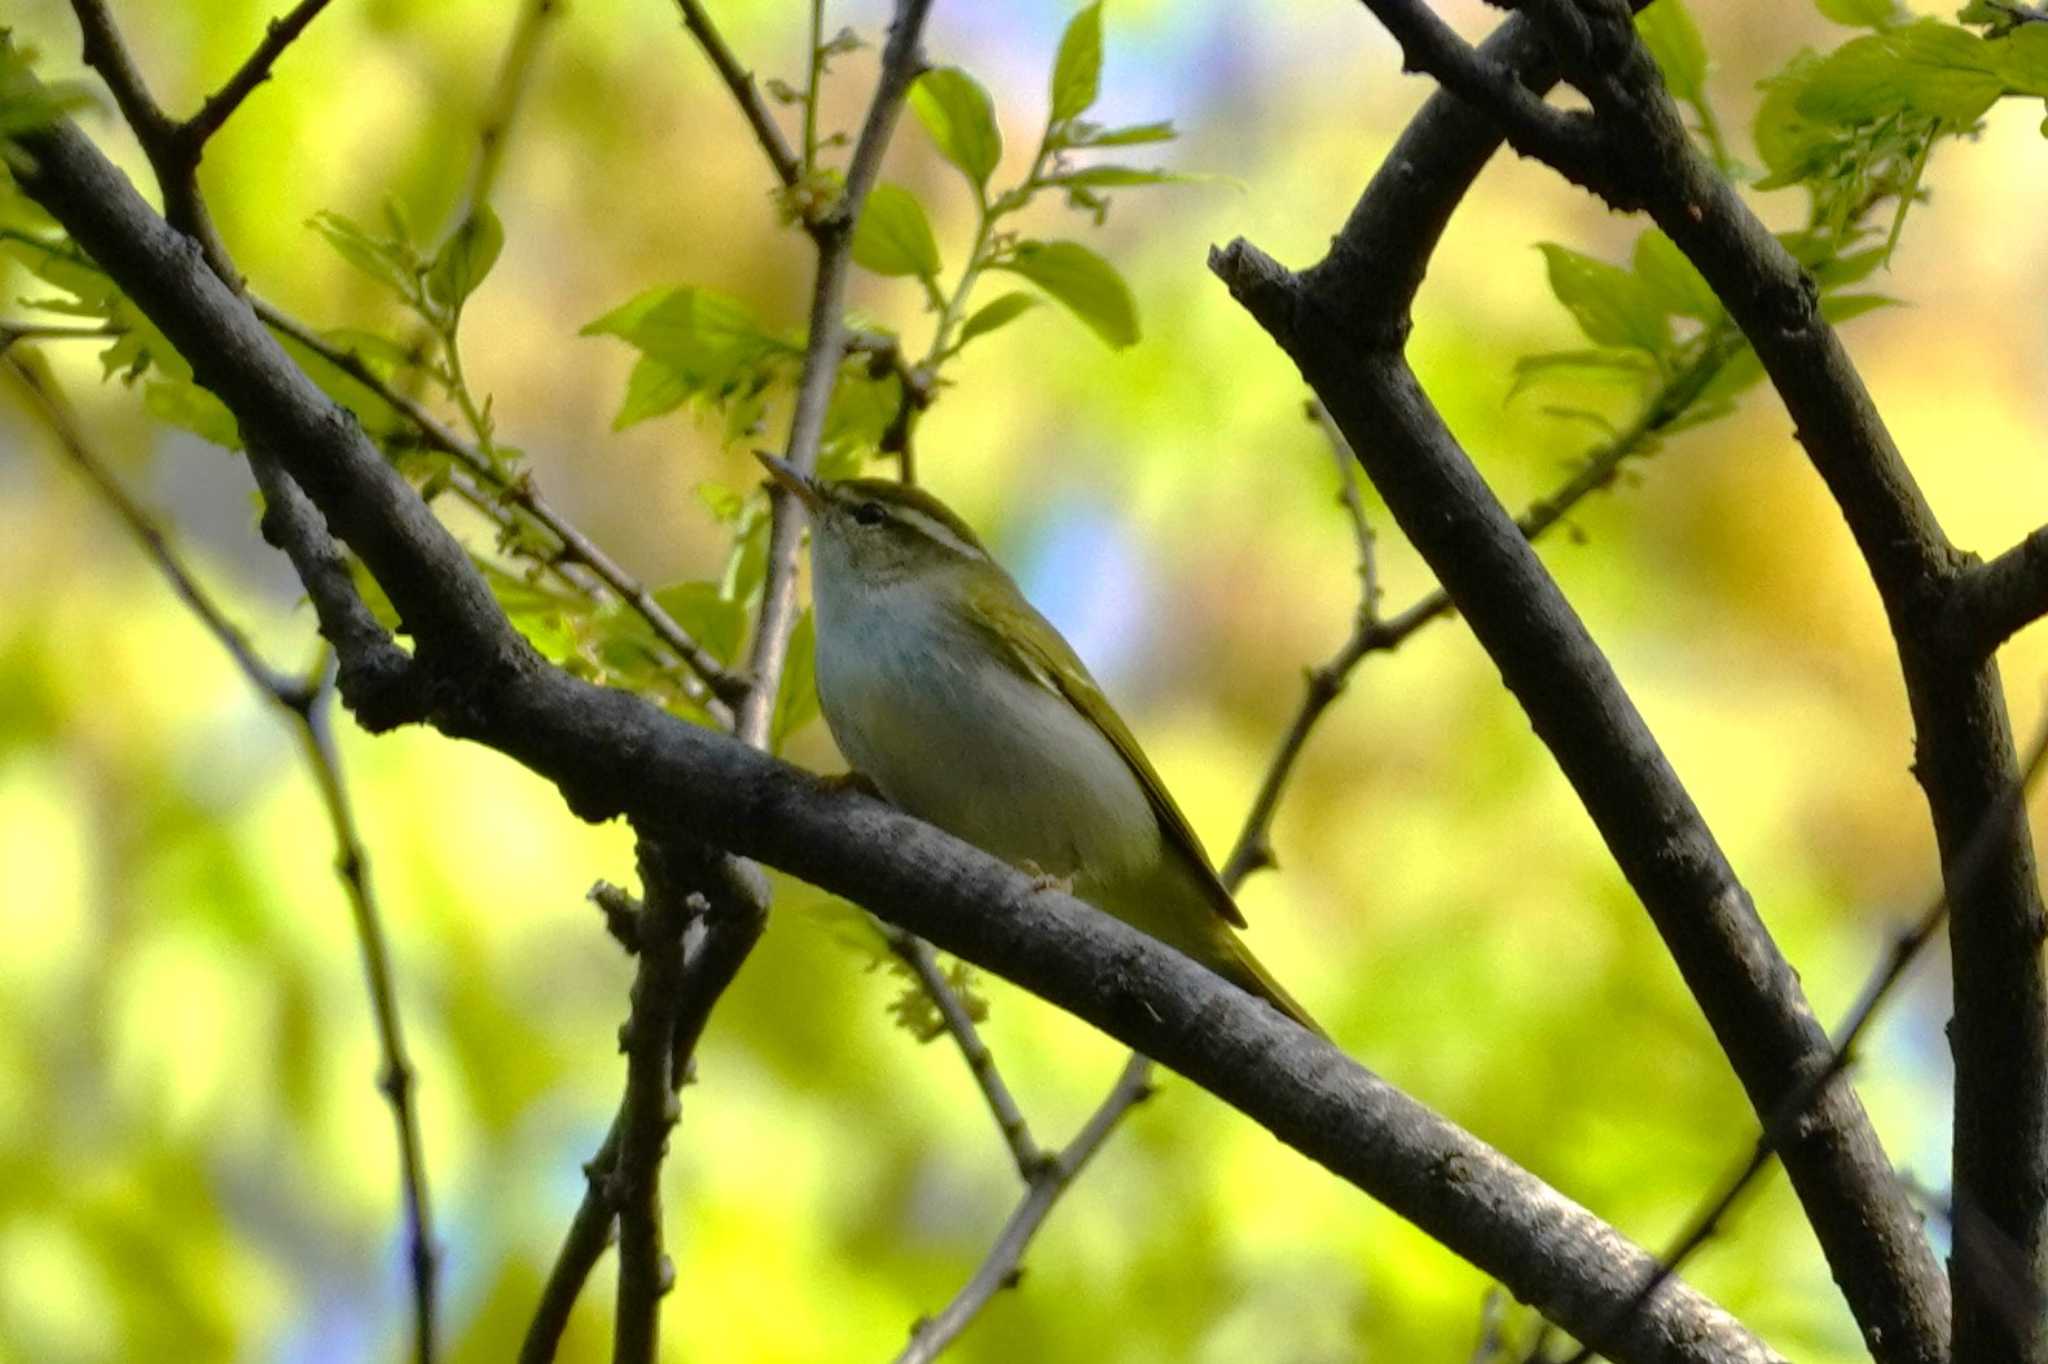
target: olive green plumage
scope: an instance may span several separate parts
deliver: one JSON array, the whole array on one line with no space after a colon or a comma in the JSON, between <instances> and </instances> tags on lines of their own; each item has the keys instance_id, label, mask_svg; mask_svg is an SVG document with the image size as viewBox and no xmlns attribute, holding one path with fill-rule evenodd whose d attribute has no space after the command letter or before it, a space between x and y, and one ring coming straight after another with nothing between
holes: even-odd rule
<instances>
[{"instance_id":1,"label":"olive green plumage","mask_svg":"<svg viewBox=\"0 0 2048 1364\"><path fill-rule=\"evenodd\" d=\"M1188 822L1132 734L1069 645L1025 598L964 521L923 489L880 480L815 481L764 455L772 474L800 497L813 516L813 577L820 700L829 726L850 763L898 806L1021 867L1070 883L1076 895L1178 950L1314 1030L1314 1021L1249 953L1232 929L1245 923Z\"/></svg>"}]
</instances>

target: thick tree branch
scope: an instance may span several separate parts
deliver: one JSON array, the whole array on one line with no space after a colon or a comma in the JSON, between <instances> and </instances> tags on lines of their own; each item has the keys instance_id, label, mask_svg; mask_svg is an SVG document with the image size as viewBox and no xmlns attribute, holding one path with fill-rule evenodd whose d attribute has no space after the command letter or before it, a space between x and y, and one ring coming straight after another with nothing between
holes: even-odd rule
<instances>
[{"instance_id":1,"label":"thick tree branch","mask_svg":"<svg viewBox=\"0 0 2048 1364\"><path fill-rule=\"evenodd\" d=\"M1241 1108L1286 1141L1385 1203L1619 1361L1774 1359L1770 1351L1700 1297L1675 1284L1607 1339L1600 1324L1653 1268L1653 1260L1582 1209L1268 1008L1157 942L876 801L838 792L729 738L684 724L637 697L587 684L544 665L510 628L460 547L354 425L296 369L254 315L69 122L22 139L34 162L20 180L165 332L249 433L258 433L365 562L408 622L433 689L432 721L451 734L488 743L552 779L576 812L593 819L630 811L651 829L671 828L783 868L886 913L894 922L1063 1006Z\"/></svg>"},{"instance_id":2,"label":"thick tree branch","mask_svg":"<svg viewBox=\"0 0 2048 1364\"><path fill-rule=\"evenodd\" d=\"M1968 580L1965 557L1950 543L1907 466L1839 336L1820 314L1816 285L1690 139L1622 0L1532 0L1531 7L1568 78L1585 94L1617 155L1599 191L1618 207L1641 205L1699 269L1750 342L1792 417L1797 437L1835 500L1874 579L1897 646L1915 731L1915 771L1928 801L1949 895L1955 1012L1950 1034L1956 1069L1954 1189L1975 1213L1958 1223L1958 1237L1995 1236L2036 1283L2048 1278L2048 965L2042 951L2048 928L2025 815L2001 803L2018 775L2013 739L1996 661L1973 651L1957 652L1945 621ZM1991 1284L1973 1288L1970 1268L1994 1252L1965 1245L1951 1259L1956 1356L2048 1362L2048 1320L2017 1322ZM1992 871L1964 887L1956 876L1963 850L2004 809ZM1875 1322L1858 1312L1875 1350ZM1377 12L1399 0L1367 0Z\"/></svg>"},{"instance_id":3,"label":"thick tree branch","mask_svg":"<svg viewBox=\"0 0 2048 1364\"><path fill-rule=\"evenodd\" d=\"M1432 98L1390 154L1322 263L1297 277L1242 242L1214 255L1211 266L1296 362L1346 433L1393 514L1468 620L1574 787L1660 932L1759 1114L1765 1119L1827 1061L1828 1041L1746 893L1607 662L1528 545L1441 422L1401 355L1412 293L1447 218L1499 141L1485 118L1451 95ZM1878 1358L1932 1364L1945 1358L1943 1282L1917 1220L1853 1091L1834 1085L1783 1156L1835 1276ZM1548 49L1525 18L1517 15L1484 46L1489 61L1540 88L1552 77Z\"/></svg>"}]
</instances>

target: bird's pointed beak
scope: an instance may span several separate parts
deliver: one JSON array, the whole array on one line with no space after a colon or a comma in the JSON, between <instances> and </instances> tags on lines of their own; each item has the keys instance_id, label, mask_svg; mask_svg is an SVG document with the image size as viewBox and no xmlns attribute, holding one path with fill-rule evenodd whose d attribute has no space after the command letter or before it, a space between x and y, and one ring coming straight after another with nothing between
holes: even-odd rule
<instances>
[{"instance_id":1,"label":"bird's pointed beak","mask_svg":"<svg viewBox=\"0 0 2048 1364\"><path fill-rule=\"evenodd\" d=\"M764 450L755 449L754 454L774 480L798 498L806 509L814 513L820 510L823 500L816 481L782 459Z\"/></svg>"}]
</instances>

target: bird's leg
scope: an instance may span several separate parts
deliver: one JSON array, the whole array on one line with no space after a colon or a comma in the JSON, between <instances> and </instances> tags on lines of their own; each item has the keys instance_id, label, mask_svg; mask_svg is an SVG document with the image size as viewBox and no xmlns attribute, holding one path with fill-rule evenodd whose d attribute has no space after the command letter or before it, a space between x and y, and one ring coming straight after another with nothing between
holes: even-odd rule
<instances>
[{"instance_id":1,"label":"bird's leg","mask_svg":"<svg viewBox=\"0 0 2048 1364\"><path fill-rule=\"evenodd\" d=\"M1019 870L1031 877L1034 890L1040 892L1055 891L1068 895L1074 894L1074 879L1071 874L1063 876L1050 873L1031 860L1025 859L1016 864Z\"/></svg>"},{"instance_id":2,"label":"bird's leg","mask_svg":"<svg viewBox=\"0 0 2048 1364\"><path fill-rule=\"evenodd\" d=\"M844 773L818 776L817 782L829 794L852 792L883 800L887 799L871 778L861 772L850 770Z\"/></svg>"}]
</instances>

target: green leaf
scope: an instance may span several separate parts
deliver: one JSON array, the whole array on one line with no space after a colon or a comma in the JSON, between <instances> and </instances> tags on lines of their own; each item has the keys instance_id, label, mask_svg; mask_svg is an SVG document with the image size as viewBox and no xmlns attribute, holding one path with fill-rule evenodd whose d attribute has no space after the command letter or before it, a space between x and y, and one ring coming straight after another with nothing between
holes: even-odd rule
<instances>
[{"instance_id":1,"label":"green leaf","mask_svg":"<svg viewBox=\"0 0 2048 1364\"><path fill-rule=\"evenodd\" d=\"M629 377L626 395L612 422L612 430L617 431L676 410L689 400L695 390L686 378L662 362L644 354L637 359Z\"/></svg>"},{"instance_id":2,"label":"green leaf","mask_svg":"<svg viewBox=\"0 0 2048 1364\"><path fill-rule=\"evenodd\" d=\"M1002 295L983 306L967 319L953 348L956 352L972 340L992 332L1014 320L1040 303L1038 296L1019 291L1014 291Z\"/></svg>"},{"instance_id":3,"label":"green leaf","mask_svg":"<svg viewBox=\"0 0 2048 1364\"><path fill-rule=\"evenodd\" d=\"M1063 141L1065 145L1076 147L1102 147L1136 145L1171 141L1177 137L1177 131L1170 119L1155 122L1110 129L1078 125L1069 129Z\"/></svg>"},{"instance_id":4,"label":"green leaf","mask_svg":"<svg viewBox=\"0 0 2048 1364\"><path fill-rule=\"evenodd\" d=\"M1029 279L1070 310L1111 347L1121 349L1136 343L1140 334L1135 302L1123 278L1105 259L1080 244L1069 241L1040 242L1027 240L1017 244L1011 255L993 264Z\"/></svg>"},{"instance_id":5,"label":"green leaf","mask_svg":"<svg viewBox=\"0 0 2048 1364\"><path fill-rule=\"evenodd\" d=\"M1542 242L1552 292L1570 312L1587 338L1599 346L1633 347L1658 357L1669 351L1672 341L1667 315L1647 285L1630 272L1556 244Z\"/></svg>"},{"instance_id":6,"label":"green leaf","mask_svg":"<svg viewBox=\"0 0 2048 1364\"><path fill-rule=\"evenodd\" d=\"M1504 401L1511 401L1536 384L1563 374L1577 374L1595 378L1625 380L1639 387L1657 373L1654 363L1638 349L1579 349L1538 354L1517 358L1513 370L1514 379Z\"/></svg>"},{"instance_id":7,"label":"green leaf","mask_svg":"<svg viewBox=\"0 0 2048 1364\"><path fill-rule=\"evenodd\" d=\"M1002 141L990 95L973 77L956 67L941 67L926 71L913 85L908 96L910 107L944 158L964 172L980 193L1001 159Z\"/></svg>"},{"instance_id":8,"label":"green leaf","mask_svg":"<svg viewBox=\"0 0 2048 1364\"><path fill-rule=\"evenodd\" d=\"M2030 95L2048 96L2048 23L2025 23L1988 45L1998 73L2013 88L2013 92Z\"/></svg>"},{"instance_id":9,"label":"green leaf","mask_svg":"<svg viewBox=\"0 0 2048 1364\"><path fill-rule=\"evenodd\" d=\"M76 111L98 106L97 96L85 84L75 81L43 81L34 73L35 49L14 46L5 29L0 29L0 137L9 137L43 128Z\"/></svg>"},{"instance_id":10,"label":"green leaf","mask_svg":"<svg viewBox=\"0 0 2048 1364\"><path fill-rule=\"evenodd\" d=\"M1903 301L1890 296L1871 294L1850 295L1838 294L1821 299L1819 307L1821 314L1829 323L1838 325L1885 307L1903 306Z\"/></svg>"},{"instance_id":11,"label":"green leaf","mask_svg":"<svg viewBox=\"0 0 2048 1364\"><path fill-rule=\"evenodd\" d=\"M1102 53L1101 6L1099 0L1080 9L1069 22L1062 37L1051 81L1051 104L1049 121L1055 123L1073 118L1093 106L1099 94Z\"/></svg>"},{"instance_id":12,"label":"green leaf","mask_svg":"<svg viewBox=\"0 0 2048 1364\"><path fill-rule=\"evenodd\" d=\"M719 584L707 581L688 581L669 585L653 592L654 600L674 621L722 662L730 665L738 656L747 625L746 612L740 604L722 596Z\"/></svg>"},{"instance_id":13,"label":"green leaf","mask_svg":"<svg viewBox=\"0 0 2048 1364\"><path fill-rule=\"evenodd\" d=\"M1655 0L1636 17L1637 31L1656 62L1672 95L1679 100L1694 103L1703 102L1709 65L1706 47L1696 23L1682 0Z\"/></svg>"},{"instance_id":14,"label":"green leaf","mask_svg":"<svg viewBox=\"0 0 2048 1364\"><path fill-rule=\"evenodd\" d=\"M941 272L941 261L935 239L922 205L909 190L887 182L876 184L870 193L856 225L851 245L853 262L884 277L912 275L931 280Z\"/></svg>"},{"instance_id":15,"label":"green leaf","mask_svg":"<svg viewBox=\"0 0 2048 1364\"><path fill-rule=\"evenodd\" d=\"M1062 187L1111 188L1193 182L1201 177L1155 169L1134 168L1112 165L1096 165L1047 176L1045 184Z\"/></svg>"},{"instance_id":16,"label":"green leaf","mask_svg":"<svg viewBox=\"0 0 2048 1364\"><path fill-rule=\"evenodd\" d=\"M1895 0L1815 0L1816 6L1822 15L1838 24L1854 27L1882 28L1891 24L1898 15Z\"/></svg>"},{"instance_id":17,"label":"green leaf","mask_svg":"<svg viewBox=\"0 0 2048 1364\"><path fill-rule=\"evenodd\" d=\"M1977 121L2003 91L2005 82L1997 70L1997 53L1988 41L1965 29L1936 20L1925 20L1852 40L1818 62L1796 95L1796 111L1806 118L1833 125L1852 125L1916 113L1961 128Z\"/></svg>"},{"instance_id":18,"label":"green leaf","mask_svg":"<svg viewBox=\"0 0 2048 1364\"><path fill-rule=\"evenodd\" d=\"M403 243L377 237L343 215L323 210L308 221L308 226L320 233L343 258L361 272L383 284L400 297L409 300L415 298L418 285L416 261Z\"/></svg>"},{"instance_id":19,"label":"green leaf","mask_svg":"<svg viewBox=\"0 0 2048 1364\"><path fill-rule=\"evenodd\" d=\"M444 243L428 269L426 279L430 296L451 311L457 311L489 274L503 247L504 235L501 223L487 203L479 203Z\"/></svg>"},{"instance_id":20,"label":"green leaf","mask_svg":"<svg viewBox=\"0 0 2048 1364\"><path fill-rule=\"evenodd\" d=\"M236 419L221 401L210 392L189 381L157 379L146 384L143 395L144 408L159 420L190 432L211 443L228 450L241 450L243 446Z\"/></svg>"},{"instance_id":21,"label":"green leaf","mask_svg":"<svg viewBox=\"0 0 2048 1364\"><path fill-rule=\"evenodd\" d=\"M1723 312L1718 297L1690 261L1661 230L1649 229L1638 238L1633 251L1633 269L1659 307L1668 313L1708 321L1718 318Z\"/></svg>"},{"instance_id":22,"label":"green leaf","mask_svg":"<svg viewBox=\"0 0 2048 1364\"><path fill-rule=\"evenodd\" d=\"M775 373L775 364L796 353L783 341L764 332L743 303L715 291L685 286L650 290L583 327L584 335L618 335L643 353L630 379L625 403L614 420L615 429L668 412L694 399L713 404L737 403L758 395Z\"/></svg>"},{"instance_id":23,"label":"green leaf","mask_svg":"<svg viewBox=\"0 0 2048 1364\"><path fill-rule=\"evenodd\" d=\"M799 617L791 634L771 726L771 751L779 752L786 738L818 713L815 661L815 626L811 611L807 607Z\"/></svg>"}]
</instances>

